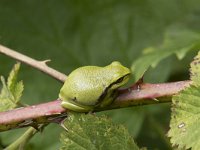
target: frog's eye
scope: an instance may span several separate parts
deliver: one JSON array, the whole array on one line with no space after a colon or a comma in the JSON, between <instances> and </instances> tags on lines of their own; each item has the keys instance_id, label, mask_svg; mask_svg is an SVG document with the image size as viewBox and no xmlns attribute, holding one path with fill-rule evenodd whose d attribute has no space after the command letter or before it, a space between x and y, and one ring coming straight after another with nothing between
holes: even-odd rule
<instances>
[{"instance_id":1,"label":"frog's eye","mask_svg":"<svg viewBox=\"0 0 200 150\"><path fill-rule=\"evenodd\" d=\"M127 82L129 78L129 75L131 74L128 74L118 79L118 80L114 83L119 84L123 82Z\"/></svg>"},{"instance_id":2,"label":"frog's eye","mask_svg":"<svg viewBox=\"0 0 200 150\"><path fill-rule=\"evenodd\" d=\"M116 82L117 83L121 83L123 81L124 77L119 78Z\"/></svg>"}]
</instances>

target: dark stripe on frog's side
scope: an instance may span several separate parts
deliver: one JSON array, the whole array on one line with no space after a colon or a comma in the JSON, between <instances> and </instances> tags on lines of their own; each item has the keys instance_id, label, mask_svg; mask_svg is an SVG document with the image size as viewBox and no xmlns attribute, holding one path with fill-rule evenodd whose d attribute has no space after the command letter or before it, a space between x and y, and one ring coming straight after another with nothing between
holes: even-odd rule
<instances>
[{"instance_id":1,"label":"dark stripe on frog's side","mask_svg":"<svg viewBox=\"0 0 200 150\"><path fill-rule=\"evenodd\" d=\"M117 80L111 84L107 87L106 87L101 96L100 96L95 104L95 105L97 108L99 104L100 105L102 101L103 101L107 94L109 89L114 85L121 82L121 81L118 80L123 79L127 76L129 75L126 75L122 77ZM113 97L113 100L117 97L118 93L117 95L117 90L113 90L113 93L111 93L110 97Z\"/></svg>"},{"instance_id":2,"label":"dark stripe on frog's side","mask_svg":"<svg viewBox=\"0 0 200 150\"><path fill-rule=\"evenodd\" d=\"M114 100L117 96L117 90L113 90L113 93L109 93L112 95L107 95L109 89L114 85L121 82L121 81L120 79L123 79L128 75L124 76L120 78L116 81L108 86L108 87L105 88L103 92L99 97L97 100L97 102L95 104L87 105L78 101L77 97L75 97L71 99L70 98L71 103L72 103L81 107L85 106L89 107L93 106L98 107L101 103L106 97L106 96L114 98L112 99Z\"/></svg>"}]
</instances>

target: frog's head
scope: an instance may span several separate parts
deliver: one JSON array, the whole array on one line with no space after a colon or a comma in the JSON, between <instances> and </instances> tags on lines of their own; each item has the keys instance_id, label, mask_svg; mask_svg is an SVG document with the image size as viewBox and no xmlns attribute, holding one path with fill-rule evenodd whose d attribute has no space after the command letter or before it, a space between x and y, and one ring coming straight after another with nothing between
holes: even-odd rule
<instances>
[{"instance_id":1,"label":"frog's head","mask_svg":"<svg viewBox=\"0 0 200 150\"><path fill-rule=\"evenodd\" d=\"M112 73L112 86L111 84L112 88L111 86L112 89L116 89L122 86L127 83L130 77L131 72L130 69L124 66L119 62L117 61L112 62L109 66L108 66Z\"/></svg>"}]
</instances>

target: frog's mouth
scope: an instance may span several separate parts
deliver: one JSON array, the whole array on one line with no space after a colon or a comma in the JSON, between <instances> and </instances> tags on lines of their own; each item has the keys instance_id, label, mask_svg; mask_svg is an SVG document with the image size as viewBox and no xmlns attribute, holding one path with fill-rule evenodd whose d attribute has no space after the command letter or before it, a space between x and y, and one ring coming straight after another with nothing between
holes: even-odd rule
<instances>
[{"instance_id":1,"label":"frog's mouth","mask_svg":"<svg viewBox=\"0 0 200 150\"><path fill-rule=\"evenodd\" d=\"M72 100L67 100L69 101L63 101L61 102L61 106L63 106L63 107L68 109L71 110L79 112L88 112L93 110L93 107L88 106L84 105L78 104Z\"/></svg>"}]
</instances>

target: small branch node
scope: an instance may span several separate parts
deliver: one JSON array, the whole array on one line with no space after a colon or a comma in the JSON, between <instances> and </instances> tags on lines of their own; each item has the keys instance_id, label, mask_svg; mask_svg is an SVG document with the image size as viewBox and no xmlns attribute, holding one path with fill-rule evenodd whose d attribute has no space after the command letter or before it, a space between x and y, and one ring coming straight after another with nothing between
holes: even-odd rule
<instances>
[{"instance_id":1,"label":"small branch node","mask_svg":"<svg viewBox=\"0 0 200 150\"><path fill-rule=\"evenodd\" d=\"M48 65L46 64L52 61L49 59L45 60L39 62L45 65Z\"/></svg>"},{"instance_id":2,"label":"small branch node","mask_svg":"<svg viewBox=\"0 0 200 150\"><path fill-rule=\"evenodd\" d=\"M0 53L1 53L15 59L16 60L17 60L33 67L41 71L58 80L61 82L64 82L67 76L64 74L48 66L47 63L51 61L50 59L45 60L43 61L39 61L35 59L29 57L18 52L8 48L0 44Z\"/></svg>"}]
</instances>

